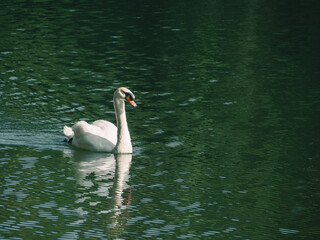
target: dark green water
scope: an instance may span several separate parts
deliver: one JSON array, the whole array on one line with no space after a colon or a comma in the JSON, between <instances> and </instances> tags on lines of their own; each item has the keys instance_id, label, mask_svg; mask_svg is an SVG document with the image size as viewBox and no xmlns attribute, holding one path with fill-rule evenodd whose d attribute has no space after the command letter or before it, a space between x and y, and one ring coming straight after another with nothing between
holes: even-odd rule
<instances>
[{"instance_id":1,"label":"dark green water","mask_svg":"<svg viewBox=\"0 0 320 240\"><path fill-rule=\"evenodd\" d=\"M0 239L320 239L320 188L320 150L320 69L320 4L316 1L55 1L4 1L0 3L0 168ZM63 143L62 127L80 120L93 121L97 119L104 119L115 122L112 100L113 91L120 86L126 86L136 94L138 109L127 107L127 114L134 150L133 155L117 156L110 154L85 152L72 149Z\"/></svg>"}]
</instances>

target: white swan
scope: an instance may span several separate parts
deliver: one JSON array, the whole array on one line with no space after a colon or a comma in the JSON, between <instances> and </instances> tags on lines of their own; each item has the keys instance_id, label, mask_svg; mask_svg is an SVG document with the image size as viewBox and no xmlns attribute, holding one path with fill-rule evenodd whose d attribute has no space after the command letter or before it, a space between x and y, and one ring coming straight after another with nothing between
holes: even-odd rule
<instances>
[{"instance_id":1,"label":"white swan","mask_svg":"<svg viewBox=\"0 0 320 240\"><path fill-rule=\"evenodd\" d=\"M98 120L90 124L84 121L80 121L71 127L64 126L63 133L69 138L68 142L75 146L75 147L91 151L102 152L127 153L132 153L132 148L131 139L128 127L126 118L125 105L125 101L128 101L132 106L136 107L135 98L134 94L128 89L123 87L117 89L114 93L113 100L115 112L117 123L117 128L113 123L103 120Z\"/></svg>"}]
</instances>

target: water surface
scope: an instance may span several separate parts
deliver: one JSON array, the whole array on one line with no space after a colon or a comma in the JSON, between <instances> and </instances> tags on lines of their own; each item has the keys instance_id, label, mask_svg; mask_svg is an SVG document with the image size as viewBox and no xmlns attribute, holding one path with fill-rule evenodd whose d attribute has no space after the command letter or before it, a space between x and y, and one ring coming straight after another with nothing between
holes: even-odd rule
<instances>
[{"instance_id":1,"label":"water surface","mask_svg":"<svg viewBox=\"0 0 320 240\"><path fill-rule=\"evenodd\" d=\"M319 4L314 1L303 2L281 1L241 1L181 2L113 1L101 2L83 1L75 3L71 1L56 2L44 1L32 2L0 3L1 36L0 45L0 238L5 239L298 239L318 239L320 235L319 223L319 88ZM136 94L138 108L127 107L127 114L134 150L133 155L116 155L105 153L91 153L71 148L63 142L62 128L79 120L93 121L97 119L104 119L115 122L112 98L114 90L124 85Z\"/></svg>"}]
</instances>

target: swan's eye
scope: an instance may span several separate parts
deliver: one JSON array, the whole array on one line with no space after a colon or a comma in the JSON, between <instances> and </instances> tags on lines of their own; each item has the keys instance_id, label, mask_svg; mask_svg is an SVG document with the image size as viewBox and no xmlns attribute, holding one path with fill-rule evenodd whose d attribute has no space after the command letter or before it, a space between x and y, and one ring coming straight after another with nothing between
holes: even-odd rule
<instances>
[{"instance_id":1,"label":"swan's eye","mask_svg":"<svg viewBox=\"0 0 320 240\"><path fill-rule=\"evenodd\" d=\"M130 99L130 101L134 100L133 96L129 93L125 93L125 99L129 101Z\"/></svg>"},{"instance_id":2,"label":"swan's eye","mask_svg":"<svg viewBox=\"0 0 320 240\"><path fill-rule=\"evenodd\" d=\"M136 107L137 106L134 100L134 96L133 95L129 93L125 93L125 98L132 106Z\"/></svg>"}]
</instances>

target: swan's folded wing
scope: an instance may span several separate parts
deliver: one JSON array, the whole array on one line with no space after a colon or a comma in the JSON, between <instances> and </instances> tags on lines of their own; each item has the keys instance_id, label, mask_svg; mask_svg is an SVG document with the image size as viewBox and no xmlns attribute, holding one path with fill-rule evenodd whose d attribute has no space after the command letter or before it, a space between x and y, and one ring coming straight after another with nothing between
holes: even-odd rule
<instances>
[{"instance_id":1,"label":"swan's folded wing","mask_svg":"<svg viewBox=\"0 0 320 240\"><path fill-rule=\"evenodd\" d=\"M95 124L89 124L84 121L80 121L72 127L73 133L74 131L74 136L72 144L77 147L80 148L92 151L107 152L112 152L116 144L117 140L117 129L112 123L108 124L103 125L103 122L99 122ZM113 125L113 127L110 125L111 124ZM97 120L102 121L104 120Z\"/></svg>"},{"instance_id":2,"label":"swan's folded wing","mask_svg":"<svg viewBox=\"0 0 320 240\"><path fill-rule=\"evenodd\" d=\"M90 125L95 126L97 126L99 130L99 136L100 136L107 139L113 143L115 146L117 142L117 127L112 123L108 121L102 120L97 120Z\"/></svg>"},{"instance_id":3,"label":"swan's folded wing","mask_svg":"<svg viewBox=\"0 0 320 240\"><path fill-rule=\"evenodd\" d=\"M81 149L90 150L88 151L107 152L112 152L115 147L115 143L114 145L112 142L105 138L99 137L101 136L94 135L90 133L86 133L82 135L81 136L80 138L76 138L76 137L73 139L72 144L73 145Z\"/></svg>"}]
</instances>

